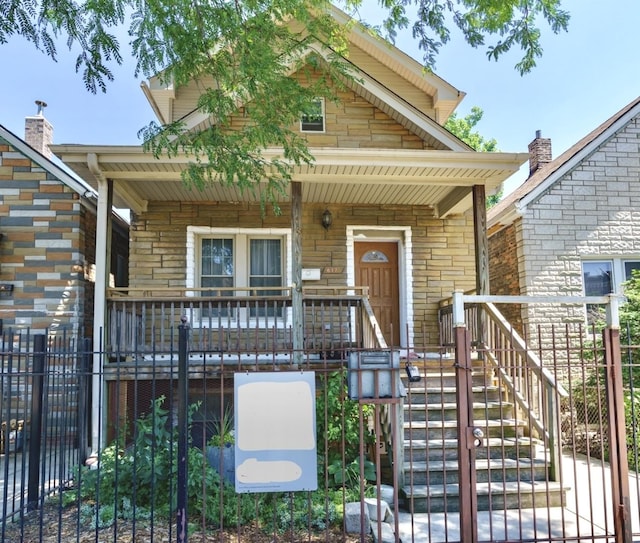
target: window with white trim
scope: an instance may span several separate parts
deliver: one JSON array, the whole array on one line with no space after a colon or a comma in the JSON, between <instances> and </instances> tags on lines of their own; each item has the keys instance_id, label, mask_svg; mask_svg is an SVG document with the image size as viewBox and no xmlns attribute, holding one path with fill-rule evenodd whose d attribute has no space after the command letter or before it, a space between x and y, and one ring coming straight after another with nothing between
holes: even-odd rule
<instances>
[{"instance_id":1,"label":"window with white trim","mask_svg":"<svg viewBox=\"0 0 640 543\"><path fill-rule=\"evenodd\" d=\"M623 283L632 277L633 270L640 270L640 259L625 259L613 258L615 259L597 260L582 260L582 266L583 288L585 296L605 296L612 293L623 293ZM593 321L590 316L598 311L598 307L590 303L587 307L588 321Z\"/></svg>"},{"instance_id":2,"label":"window with white trim","mask_svg":"<svg viewBox=\"0 0 640 543\"><path fill-rule=\"evenodd\" d=\"M200 238L200 260L199 273L200 287L212 289L204 293L213 296L234 296L234 291L229 287L237 287L239 295L274 296L282 296L282 289L276 288L284 286L282 238L252 237L245 234L239 234L232 237L209 238L205 237ZM249 310L249 317L274 317L278 311L272 306L252 305ZM227 316L227 309L214 310L216 316L221 311Z\"/></svg>"},{"instance_id":3,"label":"window with white trim","mask_svg":"<svg viewBox=\"0 0 640 543\"><path fill-rule=\"evenodd\" d=\"M309 109L302 114L300 122L300 128L301 132L325 132L325 113L324 100L320 98L313 101Z\"/></svg>"},{"instance_id":4,"label":"window with white trim","mask_svg":"<svg viewBox=\"0 0 640 543\"><path fill-rule=\"evenodd\" d=\"M195 227L188 230L193 234L192 251L194 266L191 283L196 287L206 289L202 294L213 296L281 296L286 282L286 253L289 242L289 235L279 231L275 232L268 229L206 229ZM248 317L259 317L280 316L281 310L272 305L259 305L249 304ZM235 318L243 318L247 316L238 314L238 309L231 306L213 308L203 312L203 317L220 316Z\"/></svg>"}]
</instances>

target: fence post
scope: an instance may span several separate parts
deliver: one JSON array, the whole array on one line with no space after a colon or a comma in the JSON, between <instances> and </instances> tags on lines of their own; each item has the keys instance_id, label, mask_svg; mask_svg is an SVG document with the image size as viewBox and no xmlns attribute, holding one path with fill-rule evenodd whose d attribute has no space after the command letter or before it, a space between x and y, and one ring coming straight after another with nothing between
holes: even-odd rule
<instances>
[{"instance_id":1,"label":"fence post","mask_svg":"<svg viewBox=\"0 0 640 543\"><path fill-rule=\"evenodd\" d=\"M27 510L31 511L38 508L39 496L39 482L42 429L44 376L45 366L46 336L42 334L34 336L33 376L31 402L31 420L29 432L29 454L27 500ZM23 447L25 442L25 438L23 434ZM23 430L26 434L26 424Z\"/></svg>"},{"instance_id":2,"label":"fence post","mask_svg":"<svg viewBox=\"0 0 640 543\"><path fill-rule=\"evenodd\" d=\"M87 448L89 445L88 417L91 412L91 407L89 399L89 392L91 384L91 379L90 375L92 362L91 343L91 339L85 338L80 343L80 349L79 358L80 366L78 372L78 408L77 412L78 428L79 458L80 464L84 464L87 459Z\"/></svg>"},{"instance_id":3,"label":"fence post","mask_svg":"<svg viewBox=\"0 0 640 543\"><path fill-rule=\"evenodd\" d=\"M475 447L473 433L472 372L470 335L464 320L464 301L462 293L456 292L453 296L453 317L455 348L455 371L457 411L458 443L459 508L460 512L460 540L466 543L474 543L478 541L477 522L477 504L475 458Z\"/></svg>"},{"instance_id":4,"label":"fence post","mask_svg":"<svg viewBox=\"0 0 640 543\"><path fill-rule=\"evenodd\" d=\"M607 396L607 411L608 421L612 495L616 543L632 543L632 536L630 506L629 475L627 452L623 381L622 376L620 341L620 329L609 326L603 332L604 353L606 370L605 375L605 381Z\"/></svg>"},{"instance_id":5,"label":"fence post","mask_svg":"<svg viewBox=\"0 0 640 543\"><path fill-rule=\"evenodd\" d=\"M177 477L177 543L186 543L188 538L187 529L187 495L188 473L188 425L188 382L187 367L188 337L189 329L186 316L182 315L179 327L178 350L178 454Z\"/></svg>"},{"instance_id":6,"label":"fence post","mask_svg":"<svg viewBox=\"0 0 640 543\"><path fill-rule=\"evenodd\" d=\"M549 479L556 482L560 480L561 445L560 430L560 414L559 403L555 387L550 384L545 385L544 393L546 398L546 402L548 429L549 439L548 437L550 455L549 470Z\"/></svg>"}]
</instances>

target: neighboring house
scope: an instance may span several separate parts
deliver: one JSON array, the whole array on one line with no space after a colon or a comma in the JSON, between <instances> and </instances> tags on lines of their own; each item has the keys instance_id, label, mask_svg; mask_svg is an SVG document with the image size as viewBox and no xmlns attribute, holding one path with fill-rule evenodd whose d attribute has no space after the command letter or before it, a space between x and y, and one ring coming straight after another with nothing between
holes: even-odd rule
<instances>
[{"instance_id":1,"label":"neighboring house","mask_svg":"<svg viewBox=\"0 0 640 543\"><path fill-rule=\"evenodd\" d=\"M0 317L4 328L40 330L47 329L50 334L63 334L74 338L93 337L93 277L95 263L96 195L93 190L54 162L49 146L52 140L52 126L42 114L43 102L38 102L38 115L26 117L24 141L0 124ZM115 284L126 284L128 264L128 223L114 214L112 262L109 267Z\"/></svg>"},{"instance_id":2,"label":"neighboring house","mask_svg":"<svg viewBox=\"0 0 640 543\"><path fill-rule=\"evenodd\" d=\"M538 133L530 145L530 176L522 185L488 212L487 221L490 252L490 282L492 294L539 296L560 295L564 296L603 295L620 291L622 283L629 278L633 269L640 269L640 97L623 108L553 161L551 155L551 141ZM529 337L536 338L540 329L543 337L550 332L550 324L569 323L582 324L588 322L584 305L503 306L503 312L518 329Z\"/></svg>"},{"instance_id":3,"label":"neighboring house","mask_svg":"<svg viewBox=\"0 0 640 543\"><path fill-rule=\"evenodd\" d=\"M52 149L67 165L99 191L99 199L132 209L128 292L103 291L106 321L150 326L153 301L167 309L157 315L153 332L112 329L106 340L114 361L147 360L149 365L172 352L167 344L170 331L160 336L161 320L171 312L177 296L191 297L191 309L200 297L216 295L211 305L190 311L187 316L203 360L218 360L216 356L248 355L270 361L286 349L330 352L325 339L372 346L439 346L439 303L457 289L470 290L483 281L486 251L476 251L474 246L486 247L484 200L527 159L524 153L477 153L442 127L465 94L396 48L355 25L349 29L349 61L356 69L355 77L340 94L341 103L325 102L322 123L297 127L307 139L316 164L295 168L289 196L282 199L280 217L269 211L262 217L258 198L215 183L202 191L186 188L179 175L188 163L188 157L155 157L138 146L57 145ZM197 84L175 88L153 78L142 88L161 123L181 120L193 129L207 120L197 108ZM362 338L367 332L352 316L334 326L340 318L331 312L340 302L356 304L352 299L337 299L337 295L357 294L365 288L382 336L375 345ZM299 317L292 297L300 287L300 276L306 294L313 293L327 302L322 308L309 307L315 301L306 297L303 344L297 338ZM264 305L249 305L262 299L256 286L267 287ZM346 24L346 14L334 9L334 15ZM134 370L143 375L140 362Z\"/></svg>"}]
</instances>

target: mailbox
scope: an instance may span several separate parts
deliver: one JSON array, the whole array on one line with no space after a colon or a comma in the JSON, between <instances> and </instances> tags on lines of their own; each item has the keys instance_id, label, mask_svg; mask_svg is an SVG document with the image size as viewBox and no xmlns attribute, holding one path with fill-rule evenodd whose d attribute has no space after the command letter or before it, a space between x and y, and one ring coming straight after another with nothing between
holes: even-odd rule
<instances>
[{"instance_id":1,"label":"mailbox","mask_svg":"<svg viewBox=\"0 0 640 543\"><path fill-rule=\"evenodd\" d=\"M373 398L397 398L402 396L402 386L400 374L399 351L362 351L350 353L348 363L348 390L349 398L353 400Z\"/></svg>"}]
</instances>

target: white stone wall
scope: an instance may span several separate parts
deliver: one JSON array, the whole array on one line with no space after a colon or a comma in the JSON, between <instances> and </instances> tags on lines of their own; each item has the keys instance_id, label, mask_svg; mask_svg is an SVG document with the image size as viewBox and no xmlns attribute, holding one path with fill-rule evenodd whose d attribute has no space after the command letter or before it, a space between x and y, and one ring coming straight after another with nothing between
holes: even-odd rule
<instances>
[{"instance_id":1,"label":"white stone wall","mask_svg":"<svg viewBox=\"0 0 640 543\"><path fill-rule=\"evenodd\" d=\"M581 261L585 258L640 258L640 119L636 118L584 160L539 198L528 206L517 227L518 236L521 240L521 269L520 286L522 294L539 296L550 295L583 295ZM584 311L582 307L545 306L525 308L524 320L529 326L529 334L535 334L539 325L544 327L551 323L584 323Z\"/></svg>"}]
</instances>

